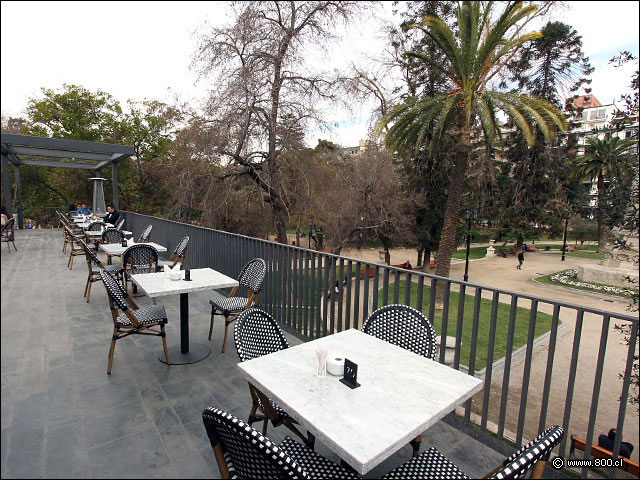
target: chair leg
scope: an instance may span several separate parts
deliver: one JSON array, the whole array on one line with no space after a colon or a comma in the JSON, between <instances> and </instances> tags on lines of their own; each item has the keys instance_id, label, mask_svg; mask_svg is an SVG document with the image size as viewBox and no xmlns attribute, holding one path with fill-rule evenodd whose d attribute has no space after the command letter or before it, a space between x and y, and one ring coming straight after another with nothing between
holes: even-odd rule
<instances>
[{"instance_id":1,"label":"chair leg","mask_svg":"<svg viewBox=\"0 0 640 480\"><path fill-rule=\"evenodd\" d=\"M88 285L88 289L86 298L86 302L89 303L90 299L90 294L93 282L89 281Z\"/></svg>"},{"instance_id":2,"label":"chair leg","mask_svg":"<svg viewBox=\"0 0 640 480\"><path fill-rule=\"evenodd\" d=\"M410 443L413 448L413 457L415 457L419 456L420 451L419 453L420 446L422 439L421 435L418 435L415 439L410 442Z\"/></svg>"},{"instance_id":3,"label":"chair leg","mask_svg":"<svg viewBox=\"0 0 640 480\"><path fill-rule=\"evenodd\" d=\"M11 242L13 245L15 251L17 251L17 248L13 240Z\"/></svg>"},{"instance_id":4,"label":"chair leg","mask_svg":"<svg viewBox=\"0 0 640 480\"><path fill-rule=\"evenodd\" d=\"M225 353L226 344L228 333L228 327L230 323L230 322L228 319L228 317L225 317L225 329L223 343L222 349L222 353Z\"/></svg>"},{"instance_id":5,"label":"chair leg","mask_svg":"<svg viewBox=\"0 0 640 480\"><path fill-rule=\"evenodd\" d=\"M208 338L209 342L211 340L213 328L214 321L215 307L212 306L211 315L210 328Z\"/></svg>"},{"instance_id":6,"label":"chair leg","mask_svg":"<svg viewBox=\"0 0 640 480\"><path fill-rule=\"evenodd\" d=\"M171 364L166 341L166 336L165 329L164 325L161 325L161 334L166 361L167 365Z\"/></svg>"},{"instance_id":7,"label":"chair leg","mask_svg":"<svg viewBox=\"0 0 640 480\"><path fill-rule=\"evenodd\" d=\"M89 276L86 283L83 296L86 297L87 297L87 295L90 283L91 277ZM88 300L87 301L88 303Z\"/></svg>"},{"instance_id":8,"label":"chair leg","mask_svg":"<svg viewBox=\"0 0 640 480\"><path fill-rule=\"evenodd\" d=\"M115 328L113 333L111 346L110 349L108 359L108 368L107 372L110 376L112 367L114 352L115 346L117 339L117 334L119 333L117 328Z\"/></svg>"}]
</instances>

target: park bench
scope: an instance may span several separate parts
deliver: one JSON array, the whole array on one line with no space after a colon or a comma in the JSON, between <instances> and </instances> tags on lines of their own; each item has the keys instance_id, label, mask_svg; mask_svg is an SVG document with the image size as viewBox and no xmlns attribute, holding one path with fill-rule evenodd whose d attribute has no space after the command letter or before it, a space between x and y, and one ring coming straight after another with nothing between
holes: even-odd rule
<instances>
[{"instance_id":1,"label":"park bench","mask_svg":"<svg viewBox=\"0 0 640 480\"><path fill-rule=\"evenodd\" d=\"M591 445L591 457L606 459L613 458L613 453L605 448L595 445ZM575 450L585 451L586 446L586 441L583 439L574 435L569 436L571 440L569 456L570 458ZM620 457L623 462L621 469L634 475L639 476L639 464L630 460L625 457Z\"/></svg>"},{"instance_id":2,"label":"park bench","mask_svg":"<svg viewBox=\"0 0 640 480\"><path fill-rule=\"evenodd\" d=\"M527 246L527 251L530 252L535 252L539 250L534 246L536 245L530 245L532 246Z\"/></svg>"}]
</instances>

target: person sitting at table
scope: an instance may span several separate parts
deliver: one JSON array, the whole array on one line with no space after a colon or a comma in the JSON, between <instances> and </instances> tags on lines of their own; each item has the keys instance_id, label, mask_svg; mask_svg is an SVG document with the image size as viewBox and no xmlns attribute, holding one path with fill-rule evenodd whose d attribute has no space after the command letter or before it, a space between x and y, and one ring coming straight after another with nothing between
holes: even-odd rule
<instances>
[{"instance_id":1,"label":"person sitting at table","mask_svg":"<svg viewBox=\"0 0 640 480\"><path fill-rule=\"evenodd\" d=\"M91 210L87 207L86 203L82 203L80 207L76 212L77 215L89 215L91 214Z\"/></svg>"},{"instance_id":2,"label":"person sitting at table","mask_svg":"<svg viewBox=\"0 0 640 480\"><path fill-rule=\"evenodd\" d=\"M114 204L108 204L106 208L108 213L107 214L104 218L104 222L109 223L115 225L117 221L118 221L120 216L119 214L113 205Z\"/></svg>"}]
</instances>

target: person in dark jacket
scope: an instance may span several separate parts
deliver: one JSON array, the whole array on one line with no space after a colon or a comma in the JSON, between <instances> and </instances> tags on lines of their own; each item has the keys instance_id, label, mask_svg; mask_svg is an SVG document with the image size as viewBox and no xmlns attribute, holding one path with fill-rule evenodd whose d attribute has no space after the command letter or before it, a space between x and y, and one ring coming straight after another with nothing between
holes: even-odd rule
<instances>
[{"instance_id":1,"label":"person in dark jacket","mask_svg":"<svg viewBox=\"0 0 640 480\"><path fill-rule=\"evenodd\" d=\"M104 218L104 221L111 224L115 225L117 221L118 221L120 216L119 214L113 205L114 204L108 204L107 207L107 214Z\"/></svg>"},{"instance_id":2,"label":"person in dark jacket","mask_svg":"<svg viewBox=\"0 0 640 480\"><path fill-rule=\"evenodd\" d=\"M521 269L522 265L524 262L524 253L522 250L518 253L517 257L519 262L519 264L517 267L517 269Z\"/></svg>"},{"instance_id":3,"label":"person in dark jacket","mask_svg":"<svg viewBox=\"0 0 640 480\"><path fill-rule=\"evenodd\" d=\"M607 435L603 434L599 435L598 440L598 446L604 448L608 450L613 451L613 447L616 433L616 428L611 428ZM620 445L619 454L624 457L629 458L634 448L632 444L628 442L621 441Z\"/></svg>"}]
</instances>

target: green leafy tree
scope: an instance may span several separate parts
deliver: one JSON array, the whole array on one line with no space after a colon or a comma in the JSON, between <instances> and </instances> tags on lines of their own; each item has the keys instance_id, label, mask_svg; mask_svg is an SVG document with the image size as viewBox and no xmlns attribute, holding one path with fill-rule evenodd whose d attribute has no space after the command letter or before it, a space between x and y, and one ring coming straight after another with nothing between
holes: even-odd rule
<instances>
[{"instance_id":1,"label":"green leafy tree","mask_svg":"<svg viewBox=\"0 0 640 480\"><path fill-rule=\"evenodd\" d=\"M629 172L624 167L625 163L624 159L637 142L635 139L622 139L618 137L600 139L593 137L588 137L584 155L577 158L573 173L574 177L595 182L597 189L597 204L596 215L598 223L598 251L603 252L607 242L609 229L605 182L615 180L620 181L627 177Z\"/></svg>"},{"instance_id":2,"label":"green leafy tree","mask_svg":"<svg viewBox=\"0 0 640 480\"><path fill-rule=\"evenodd\" d=\"M551 142L555 135L556 128L565 129L567 124L558 108L545 101L524 94L505 93L490 89L490 83L523 44L540 37L539 33L518 34L509 34L510 30L537 10L535 6L524 7L522 2L508 3L495 22L491 22L492 3L487 4L483 12L481 2L464 2L456 10L457 27L453 30L437 15L428 15L421 25L411 26L420 29L433 40L445 56L446 61L437 61L419 52L408 52L407 54L439 70L449 80L449 91L443 95L421 98L411 98L391 110L378 125L378 134L390 124L385 141L388 148L401 154L421 146L431 123L435 121L432 138L426 151L432 158L443 145L443 139L448 131L456 136L455 157L451 170L444 224L439 247L436 275L449 276L451 258L456 246L456 234L463 191L471 147L471 137L474 127L480 127L488 143L494 143L500 134L496 113L501 110L522 130L528 145L533 145L536 131L531 127L536 124L547 141Z\"/></svg>"}]
</instances>

